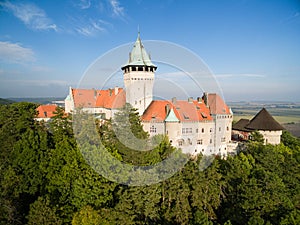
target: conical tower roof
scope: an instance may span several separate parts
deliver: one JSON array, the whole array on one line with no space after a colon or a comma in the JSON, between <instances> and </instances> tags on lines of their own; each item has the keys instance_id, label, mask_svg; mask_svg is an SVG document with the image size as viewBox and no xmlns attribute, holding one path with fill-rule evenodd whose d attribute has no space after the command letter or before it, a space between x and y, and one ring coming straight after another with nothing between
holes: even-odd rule
<instances>
[{"instance_id":1,"label":"conical tower roof","mask_svg":"<svg viewBox=\"0 0 300 225\"><path fill-rule=\"evenodd\" d=\"M140 32L138 32L138 36L136 41L130 54L129 55L129 59L126 65L122 66L124 67L132 65L133 66L147 66L156 67L151 61L150 57L146 51L144 47L140 38Z\"/></svg>"},{"instance_id":2,"label":"conical tower roof","mask_svg":"<svg viewBox=\"0 0 300 225\"><path fill-rule=\"evenodd\" d=\"M284 129L269 113L264 107L260 112L256 114L256 115L249 123L245 128L253 130L264 130L273 131L284 130Z\"/></svg>"}]
</instances>

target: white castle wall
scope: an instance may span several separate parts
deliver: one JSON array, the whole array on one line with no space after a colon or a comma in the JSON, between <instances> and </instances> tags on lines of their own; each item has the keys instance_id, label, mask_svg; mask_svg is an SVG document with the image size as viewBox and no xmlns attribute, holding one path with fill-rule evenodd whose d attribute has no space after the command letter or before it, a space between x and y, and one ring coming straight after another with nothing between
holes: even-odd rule
<instances>
[{"instance_id":1,"label":"white castle wall","mask_svg":"<svg viewBox=\"0 0 300 225\"><path fill-rule=\"evenodd\" d=\"M153 94L154 74L155 73L150 71L150 67L149 66L149 71L146 71L146 67L143 67L144 71L132 71L132 67L130 67L125 71L124 76L124 80L126 91L126 102L131 104L134 108L138 109L139 115L142 115L143 113L153 100Z\"/></svg>"}]
</instances>

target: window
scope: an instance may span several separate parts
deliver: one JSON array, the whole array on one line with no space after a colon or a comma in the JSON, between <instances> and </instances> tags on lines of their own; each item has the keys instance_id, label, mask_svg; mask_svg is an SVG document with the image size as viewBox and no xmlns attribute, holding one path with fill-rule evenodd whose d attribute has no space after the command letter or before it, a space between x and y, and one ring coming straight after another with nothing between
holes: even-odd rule
<instances>
[{"instance_id":1,"label":"window","mask_svg":"<svg viewBox=\"0 0 300 225\"><path fill-rule=\"evenodd\" d=\"M188 134L192 133L192 128L182 128L182 134Z\"/></svg>"},{"instance_id":2,"label":"window","mask_svg":"<svg viewBox=\"0 0 300 225\"><path fill-rule=\"evenodd\" d=\"M210 144L212 144L212 139L210 139Z\"/></svg>"},{"instance_id":3,"label":"window","mask_svg":"<svg viewBox=\"0 0 300 225\"><path fill-rule=\"evenodd\" d=\"M182 146L183 145L183 141L180 140L178 143L179 146Z\"/></svg>"},{"instance_id":4,"label":"window","mask_svg":"<svg viewBox=\"0 0 300 225\"><path fill-rule=\"evenodd\" d=\"M204 144L203 143L203 141L204 140L201 139L197 140L197 144L200 145Z\"/></svg>"},{"instance_id":5,"label":"window","mask_svg":"<svg viewBox=\"0 0 300 225\"><path fill-rule=\"evenodd\" d=\"M210 133L211 133L213 129L211 127L210 129Z\"/></svg>"},{"instance_id":6,"label":"window","mask_svg":"<svg viewBox=\"0 0 300 225\"><path fill-rule=\"evenodd\" d=\"M221 131L221 127L219 127L219 131Z\"/></svg>"},{"instance_id":7,"label":"window","mask_svg":"<svg viewBox=\"0 0 300 225\"><path fill-rule=\"evenodd\" d=\"M202 128L202 133L204 133L204 128Z\"/></svg>"},{"instance_id":8,"label":"window","mask_svg":"<svg viewBox=\"0 0 300 225\"><path fill-rule=\"evenodd\" d=\"M196 130L196 133L198 133L198 127Z\"/></svg>"},{"instance_id":9,"label":"window","mask_svg":"<svg viewBox=\"0 0 300 225\"><path fill-rule=\"evenodd\" d=\"M223 136L221 139L221 142L225 142L226 140L225 136L224 138Z\"/></svg>"},{"instance_id":10,"label":"window","mask_svg":"<svg viewBox=\"0 0 300 225\"><path fill-rule=\"evenodd\" d=\"M156 128L153 124L150 128L150 133L156 133Z\"/></svg>"},{"instance_id":11,"label":"window","mask_svg":"<svg viewBox=\"0 0 300 225\"><path fill-rule=\"evenodd\" d=\"M229 131L229 126L227 126L226 130Z\"/></svg>"}]
</instances>

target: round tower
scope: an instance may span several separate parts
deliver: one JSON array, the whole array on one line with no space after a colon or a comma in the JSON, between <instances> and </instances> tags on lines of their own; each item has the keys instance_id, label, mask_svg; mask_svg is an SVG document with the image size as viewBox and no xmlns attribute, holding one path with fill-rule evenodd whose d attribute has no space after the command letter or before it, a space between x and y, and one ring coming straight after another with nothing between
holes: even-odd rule
<instances>
[{"instance_id":1,"label":"round tower","mask_svg":"<svg viewBox=\"0 0 300 225\"><path fill-rule=\"evenodd\" d=\"M149 106L153 99L153 94L154 74L157 68L151 61L150 57L147 53L141 41L140 37L140 33L138 33L138 36L132 50L129 54L129 59L126 65L123 66L122 69L124 76L124 82L126 90L126 102L131 104L135 108L139 111L139 115L142 115L148 106Z\"/></svg>"}]
</instances>

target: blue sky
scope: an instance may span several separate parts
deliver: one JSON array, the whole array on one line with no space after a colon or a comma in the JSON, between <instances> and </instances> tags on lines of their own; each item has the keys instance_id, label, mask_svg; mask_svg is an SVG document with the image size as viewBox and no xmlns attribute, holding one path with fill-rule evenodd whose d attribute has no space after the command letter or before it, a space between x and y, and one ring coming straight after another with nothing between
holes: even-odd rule
<instances>
[{"instance_id":1,"label":"blue sky","mask_svg":"<svg viewBox=\"0 0 300 225\"><path fill-rule=\"evenodd\" d=\"M0 1L0 97L63 97L67 95L69 86L76 86L84 72L93 61L110 50L120 45L136 41L138 26L143 40L159 40L172 42L191 50L203 60L214 74L220 86L227 101L273 100L300 101L300 2L296 0L201 0L197 1L169 0L134 0L130 1L118 0L67 0L65 1ZM124 62L128 59L126 54ZM151 55L154 60L156 55Z\"/></svg>"}]
</instances>

